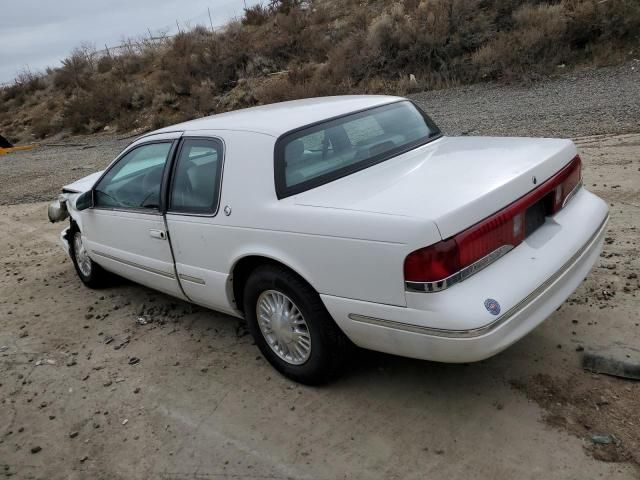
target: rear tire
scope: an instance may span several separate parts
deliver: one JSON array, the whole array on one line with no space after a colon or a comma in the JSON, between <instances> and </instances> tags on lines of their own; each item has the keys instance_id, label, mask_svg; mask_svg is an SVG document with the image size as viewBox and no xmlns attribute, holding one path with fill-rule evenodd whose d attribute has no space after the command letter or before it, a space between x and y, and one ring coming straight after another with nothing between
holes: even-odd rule
<instances>
[{"instance_id":1,"label":"rear tire","mask_svg":"<svg viewBox=\"0 0 640 480\"><path fill-rule=\"evenodd\" d=\"M72 261L77 274L81 280L87 287L94 288L99 288L105 285L108 275L106 271L96 263L92 261L84 247L80 230L73 224L68 234L69 250Z\"/></svg>"},{"instance_id":2,"label":"rear tire","mask_svg":"<svg viewBox=\"0 0 640 480\"><path fill-rule=\"evenodd\" d=\"M274 265L263 265L252 272L247 281L244 292L244 310L249 330L262 353L274 368L290 379L305 384L323 384L336 377L345 359L350 343L329 314L317 293L301 278L287 269Z\"/></svg>"}]
</instances>

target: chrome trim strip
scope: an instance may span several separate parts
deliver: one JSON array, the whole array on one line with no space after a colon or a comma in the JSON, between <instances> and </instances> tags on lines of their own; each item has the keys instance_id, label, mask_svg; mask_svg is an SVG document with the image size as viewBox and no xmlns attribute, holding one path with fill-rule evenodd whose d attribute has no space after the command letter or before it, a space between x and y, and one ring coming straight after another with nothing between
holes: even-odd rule
<instances>
[{"instance_id":1,"label":"chrome trim strip","mask_svg":"<svg viewBox=\"0 0 640 480\"><path fill-rule=\"evenodd\" d=\"M412 292L438 292L450 287L468 278L474 274L480 271L513 249L514 245L504 245L478 260L472 264L464 268L445 279L433 282L417 282L405 281L405 290Z\"/></svg>"},{"instance_id":2,"label":"chrome trim strip","mask_svg":"<svg viewBox=\"0 0 640 480\"><path fill-rule=\"evenodd\" d=\"M576 184L572 190L567 196L563 202L561 208L564 208L567 203L572 199L583 185L582 179L580 179L580 181Z\"/></svg>"},{"instance_id":3,"label":"chrome trim strip","mask_svg":"<svg viewBox=\"0 0 640 480\"><path fill-rule=\"evenodd\" d=\"M569 270L586 251L591 248L605 229L609 216L607 215L597 230L581 248L551 276L528 295L497 319L490 323L479 328L467 330L449 330L410 324L351 313L347 316L354 321L381 326L404 331L438 337L453 338L469 338L478 337L496 329L525 308L546 290L568 270Z\"/></svg>"},{"instance_id":4,"label":"chrome trim strip","mask_svg":"<svg viewBox=\"0 0 640 480\"><path fill-rule=\"evenodd\" d=\"M193 283L204 285L206 284L205 280L200 278L180 273L178 275L181 280L184 280Z\"/></svg>"},{"instance_id":5,"label":"chrome trim strip","mask_svg":"<svg viewBox=\"0 0 640 480\"><path fill-rule=\"evenodd\" d=\"M133 262L117 257L101 252L93 250L91 253L126 265L146 271L163 276L167 278L175 279L175 274L164 271L150 267L144 266L140 264Z\"/></svg>"}]
</instances>

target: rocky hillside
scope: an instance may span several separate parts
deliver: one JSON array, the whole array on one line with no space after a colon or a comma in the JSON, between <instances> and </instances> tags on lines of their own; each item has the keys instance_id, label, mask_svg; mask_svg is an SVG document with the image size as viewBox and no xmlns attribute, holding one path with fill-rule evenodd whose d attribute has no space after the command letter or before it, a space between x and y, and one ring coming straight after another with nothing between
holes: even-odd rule
<instances>
[{"instance_id":1,"label":"rocky hillside","mask_svg":"<svg viewBox=\"0 0 640 480\"><path fill-rule=\"evenodd\" d=\"M118 51L95 51L88 47L77 49L57 67L42 73L22 72L12 85L0 90L0 133L15 142L26 142L60 133L71 134L111 131L147 130L186 119L258 104L303 97L359 92L405 94L424 90L489 81L526 83L570 69L621 63L640 57L640 2L636 0L564 0L560 1L486 0L407 0L400 2L385 0L273 0L267 5L248 8L241 19L213 32L200 27L161 39L134 39Z\"/></svg>"}]
</instances>

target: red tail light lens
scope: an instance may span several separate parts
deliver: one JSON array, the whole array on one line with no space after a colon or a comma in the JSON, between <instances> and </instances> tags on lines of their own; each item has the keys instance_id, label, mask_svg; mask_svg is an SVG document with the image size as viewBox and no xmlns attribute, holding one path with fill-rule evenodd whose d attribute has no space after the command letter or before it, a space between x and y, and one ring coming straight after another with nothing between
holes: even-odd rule
<instances>
[{"instance_id":1,"label":"red tail light lens","mask_svg":"<svg viewBox=\"0 0 640 480\"><path fill-rule=\"evenodd\" d=\"M581 180L581 159L577 155L569 164L538 187L508 206L469 228L448 239L410 253L405 260L404 267L405 282L435 282L443 280L451 276L504 246L518 246L529 232L525 232L526 209L550 194L548 214L553 214L560 210Z\"/></svg>"},{"instance_id":2,"label":"red tail light lens","mask_svg":"<svg viewBox=\"0 0 640 480\"><path fill-rule=\"evenodd\" d=\"M404 268L405 281L426 282L435 281L446 278L460 270L461 267L458 261L458 247L455 240L452 238L448 240L439 242L431 246L414 251L405 259Z\"/></svg>"}]
</instances>

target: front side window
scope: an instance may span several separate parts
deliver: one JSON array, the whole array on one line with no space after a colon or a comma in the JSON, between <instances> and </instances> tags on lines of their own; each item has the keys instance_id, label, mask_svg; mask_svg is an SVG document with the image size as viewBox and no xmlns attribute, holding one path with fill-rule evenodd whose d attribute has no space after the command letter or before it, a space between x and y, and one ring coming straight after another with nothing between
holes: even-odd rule
<instances>
[{"instance_id":1,"label":"front side window","mask_svg":"<svg viewBox=\"0 0 640 480\"><path fill-rule=\"evenodd\" d=\"M169 208L171 211L207 215L213 214L217 211L219 195L222 161L222 143L215 139L187 139L182 143L173 175Z\"/></svg>"},{"instance_id":2,"label":"front side window","mask_svg":"<svg viewBox=\"0 0 640 480\"><path fill-rule=\"evenodd\" d=\"M159 209L161 187L164 167L172 144L171 142L163 142L143 145L132 150L123 156L105 175L95 187L95 206L105 208L144 209Z\"/></svg>"},{"instance_id":3,"label":"front side window","mask_svg":"<svg viewBox=\"0 0 640 480\"><path fill-rule=\"evenodd\" d=\"M430 118L409 101L402 101L351 114L295 131L280 138L276 144L275 155L275 175L277 195L281 198L313 188L363 169L421 145L440 135L440 131Z\"/></svg>"}]
</instances>

